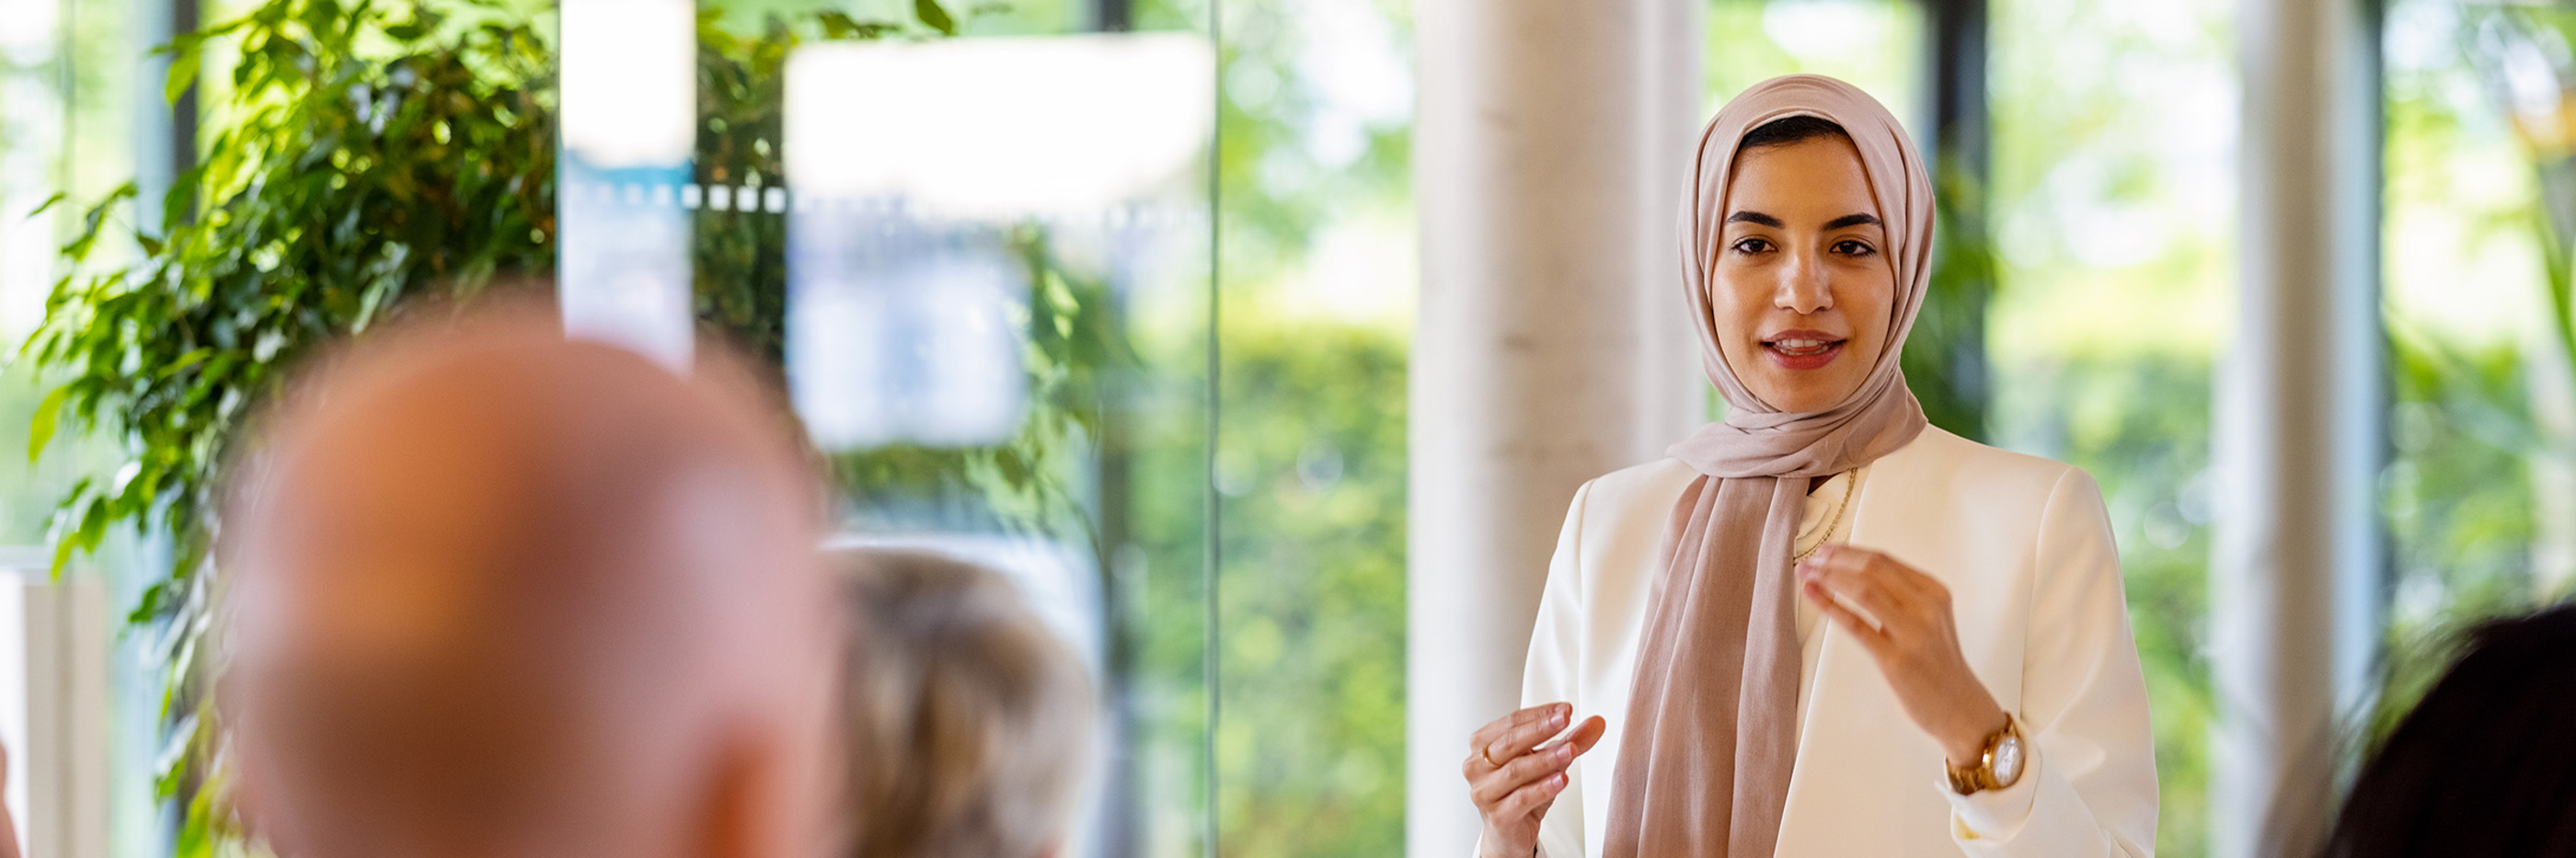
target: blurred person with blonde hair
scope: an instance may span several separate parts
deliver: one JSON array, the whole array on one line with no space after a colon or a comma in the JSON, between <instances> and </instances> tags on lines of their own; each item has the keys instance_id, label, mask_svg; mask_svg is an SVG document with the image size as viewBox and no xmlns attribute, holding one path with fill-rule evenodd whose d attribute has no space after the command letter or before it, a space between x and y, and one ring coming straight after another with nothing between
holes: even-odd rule
<instances>
[{"instance_id":1,"label":"blurred person with blonde hair","mask_svg":"<svg viewBox=\"0 0 2576 858\"><path fill-rule=\"evenodd\" d=\"M855 858L1046 858L1062 852L1088 767L1096 701L1086 667L1068 644L1035 613L1013 583L990 569L935 554L886 550L842 550L831 555L848 603L846 719L848 723L850 820Z\"/></svg>"},{"instance_id":2,"label":"blurred person with blonde hair","mask_svg":"<svg viewBox=\"0 0 2576 858\"><path fill-rule=\"evenodd\" d=\"M558 317L542 306L504 304L497 309L409 312L410 321L328 351L265 412L253 443L235 461L222 519L226 669L216 689L247 829L283 858L817 858L830 852L838 744L832 723L835 607L816 556L824 494L781 408L725 350L705 346L686 377L621 348L566 340Z\"/></svg>"}]
</instances>

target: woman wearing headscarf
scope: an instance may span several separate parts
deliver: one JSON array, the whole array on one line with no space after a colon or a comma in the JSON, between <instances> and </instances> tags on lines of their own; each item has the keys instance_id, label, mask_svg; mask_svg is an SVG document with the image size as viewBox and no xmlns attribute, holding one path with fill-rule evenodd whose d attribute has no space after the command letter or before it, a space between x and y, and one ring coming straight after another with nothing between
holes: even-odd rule
<instances>
[{"instance_id":1,"label":"woman wearing headscarf","mask_svg":"<svg viewBox=\"0 0 2576 858\"><path fill-rule=\"evenodd\" d=\"M1897 363L1927 290L1934 207L1930 179L1902 127L1870 96L1833 78L1798 75L1756 84L1720 111L1703 132L1684 218L1685 297L1700 335L1703 365L1731 410L1671 448L1669 459L1604 475L1578 490L1558 542L1527 659L1523 709L1476 731L1463 769L1484 823L1483 855L1633 858L1792 856L2076 856L2152 854L2157 798L2146 698L2108 520L2095 481L2071 466L1986 447L1929 426Z\"/></svg>"}]
</instances>

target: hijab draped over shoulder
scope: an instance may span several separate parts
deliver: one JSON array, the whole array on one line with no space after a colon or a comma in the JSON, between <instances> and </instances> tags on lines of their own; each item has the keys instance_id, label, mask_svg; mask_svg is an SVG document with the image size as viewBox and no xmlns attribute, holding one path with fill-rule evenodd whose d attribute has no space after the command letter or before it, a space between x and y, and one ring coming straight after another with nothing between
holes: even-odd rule
<instances>
[{"instance_id":1,"label":"hijab draped over shoulder","mask_svg":"<svg viewBox=\"0 0 2576 858\"><path fill-rule=\"evenodd\" d=\"M1703 426L1668 452L1698 472L1672 510L1663 548L1665 568L1653 584L1612 791L1604 854L1610 858L1709 856L1756 858L1773 854L1796 753L1800 667L1790 555L1811 482L1867 464L1914 441L1927 423L1899 368L1899 355L1926 293L1934 216L1932 184L1906 132L1881 104L1848 83L1820 76L1795 75L1765 81L1740 94L1711 120L1701 137L1683 217L1684 293L1699 333L1703 368L1731 407L1726 421ZM1856 147L1887 236L1885 253L1897 284L1884 348L1857 391L1825 411L1783 413L1753 394L1724 359L1710 290L1728 208L1728 181L1744 136L1769 122L1808 115L1840 124Z\"/></svg>"}]
</instances>

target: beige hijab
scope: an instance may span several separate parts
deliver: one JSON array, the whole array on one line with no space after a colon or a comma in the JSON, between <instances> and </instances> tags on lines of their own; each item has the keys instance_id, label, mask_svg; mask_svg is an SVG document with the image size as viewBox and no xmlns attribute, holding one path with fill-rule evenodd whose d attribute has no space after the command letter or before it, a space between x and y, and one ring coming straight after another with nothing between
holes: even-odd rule
<instances>
[{"instance_id":1,"label":"beige hijab","mask_svg":"<svg viewBox=\"0 0 2576 858\"><path fill-rule=\"evenodd\" d=\"M1732 408L1726 421L1704 426L1669 451L1699 472L1674 506L1665 539L1666 568L1653 586L1613 788L1604 851L1608 857L1772 856L1795 758L1800 669L1790 557L1811 481L1865 465L1910 443L1927 424L1899 369L1899 354L1927 290L1934 207L1930 181L1908 136L1881 104L1849 84L1822 76L1796 75L1769 80L1745 91L1716 115L1703 132L1684 218L1685 293L1700 332L1704 367ZM1712 310L1709 267L1721 240L1730 170L1744 135L1770 121L1797 115L1816 116L1842 125L1856 146L1889 239L1885 252L1900 291L1891 309L1885 349L1853 395L1821 413L1782 413L1751 393L1724 360Z\"/></svg>"}]
</instances>

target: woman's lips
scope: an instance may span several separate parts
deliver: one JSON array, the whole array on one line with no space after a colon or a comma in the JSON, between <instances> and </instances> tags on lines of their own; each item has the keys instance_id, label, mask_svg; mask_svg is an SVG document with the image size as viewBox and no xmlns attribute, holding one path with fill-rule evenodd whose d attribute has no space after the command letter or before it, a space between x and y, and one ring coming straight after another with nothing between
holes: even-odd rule
<instances>
[{"instance_id":1,"label":"woman's lips","mask_svg":"<svg viewBox=\"0 0 2576 858\"><path fill-rule=\"evenodd\" d=\"M1847 341L1821 332L1799 330L1779 332L1763 340L1761 344L1776 365L1787 370L1815 370L1831 364L1838 356Z\"/></svg>"}]
</instances>

